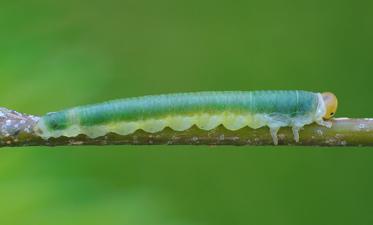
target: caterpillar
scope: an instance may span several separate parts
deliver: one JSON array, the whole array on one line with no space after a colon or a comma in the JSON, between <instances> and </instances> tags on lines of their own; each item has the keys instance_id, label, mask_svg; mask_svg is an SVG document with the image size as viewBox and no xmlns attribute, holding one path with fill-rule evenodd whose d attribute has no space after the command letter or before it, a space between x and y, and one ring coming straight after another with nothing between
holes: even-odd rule
<instances>
[{"instance_id":1,"label":"caterpillar","mask_svg":"<svg viewBox=\"0 0 373 225\"><path fill-rule=\"evenodd\" d=\"M239 91L205 92L170 94L144 96L110 101L99 104L76 107L58 112L48 113L39 120L35 128L35 132L44 139L55 138L62 136L71 137L83 134L93 138L103 136L111 132L123 135L128 135L140 129L151 133L158 132L168 127L176 131L183 131L195 125L201 130L211 130L222 124L228 130L237 130L246 126L256 129L268 125L274 144L278 144L277 134L280 128L290 126L292 129L295 141L299 142L299 130L305 125L315 122L321 126L331 127L331 122L323 120L333 117L336 112L338 102L336 96L331 92L318 93L296 90L293 91Z\"/></svg>"}]
</instances>

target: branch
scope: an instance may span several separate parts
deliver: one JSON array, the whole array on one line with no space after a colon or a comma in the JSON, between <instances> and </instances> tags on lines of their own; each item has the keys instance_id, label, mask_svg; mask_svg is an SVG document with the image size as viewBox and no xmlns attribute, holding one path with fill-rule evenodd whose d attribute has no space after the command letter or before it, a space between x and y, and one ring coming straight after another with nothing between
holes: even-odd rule
<instances>
[{"instance_id":1,"label":"branch","mask_svg":"<svg viewBox=\"0 0 373 225\"><path fill-rule=\"evenodd\" d=\"M80 145L185 145L233 145L238 146L243 145L260 146L273 144L268 128L264 127L259 129L244 128L237 131L230 131L221 126L210 131L203 131L194 126L186 131L178 132L167 128L160 132L152 134L139 130L132 134L124 136L111 133L99 138L92 139L84 135L80 135L76 137L67 137L51 138L47 140L42 139L34 133L33 129L40 117L20 113L10 110L4 108L0 108L0 147L23 146L57 146ZM296 144L293 138L291 128L281 128L278 134L279 140L279 145L320 146L373 146L373 119L356 119L341 118L332 120L333 125L331 129L314 124L306 126L300 132L300 142Z\"/></svg>"}]
</instances>

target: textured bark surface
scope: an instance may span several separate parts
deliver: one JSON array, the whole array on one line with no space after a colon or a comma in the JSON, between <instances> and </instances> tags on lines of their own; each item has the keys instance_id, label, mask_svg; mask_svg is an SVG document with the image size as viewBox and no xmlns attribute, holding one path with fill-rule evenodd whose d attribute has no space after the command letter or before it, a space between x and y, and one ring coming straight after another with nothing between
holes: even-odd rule
<instances>
[{"instance_id":1,"label":"textured bark surface","mask_svg":"<svg viewBox=\"0 0 373 225\"><path fill-rule=\"evenodd\" d=\"M80 145L233 145L238 146L243 145L254 146L273 145L272 139L268 128L264 127L259 129L244 128L237 131L230 131L221 126L210 131L204 131L194 127L185 131L180 132L174 131L168 128L160 132L152 134L140 130L130 135L124 136L110 133L102 137L92 139L83 135L71 138L63 137L45 140L39 137L34 133L33 129L40 117L20 113L4 108L0 108L0 147L23 146L57 146ZM332 120L333 124L333 128L328 128L313 124L305 127L300 132L300 142L296 143L293 139L293 135L290 128L281 128L278 134L279 140L279 145L320 146L373 146L373 119L356 119L341 118Z\"/></svg>"}]
</instances>

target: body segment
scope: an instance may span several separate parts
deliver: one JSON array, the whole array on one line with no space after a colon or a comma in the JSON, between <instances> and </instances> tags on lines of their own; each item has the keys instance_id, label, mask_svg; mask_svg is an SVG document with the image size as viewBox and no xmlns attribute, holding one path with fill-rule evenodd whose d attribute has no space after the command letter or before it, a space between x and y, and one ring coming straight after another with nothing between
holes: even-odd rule
<instances>
[{"instance_id":1,"label":"body segment","mask_svg":"<svg viewBox=\"0 0 373 225\"><path fill-rule=\"evenodd\" d=\"M231 130L236 130L248 126L255 129L264 126L269 126L275 145L277 141L277 132L280 127L289 126L293 127L295 139L299 140L298 129L313 122L324 123L322 119L326 111L322 96L318 93L302 91L233 91L231 92L204 92L161 95L138 97L112 101L100 104L78 107L54 113L50 113L40 119L36 131L44 138L64 136L70 137L84 134L93 138L105 135L110 132L126 135L140 129L150 132L157 132L167 127L179 131L185 130L195 125L204 130L210 130L222 125Z\"/></svg>"}]
</instances>

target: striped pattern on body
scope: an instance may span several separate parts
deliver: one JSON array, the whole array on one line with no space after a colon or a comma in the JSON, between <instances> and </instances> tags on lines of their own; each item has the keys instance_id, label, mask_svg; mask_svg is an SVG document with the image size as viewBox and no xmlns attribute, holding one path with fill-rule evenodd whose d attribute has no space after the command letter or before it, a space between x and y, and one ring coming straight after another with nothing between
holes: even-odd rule
<instances>
[{"instance_id":1,"label":"striped pattern on body","mask_svg":"<svg viewBox=\"0 0 373 225\"><path fill-rule=\"evenodd\" d=\"M131 134L139 129L149 132L158 132L167 127L177 131L183 131L195 125L204 130L210 130L222 125L231 130L236 130L246 126L256 129L263 126L269 126L276 144L277 140L276 133L280 127L291 126L296 129L310 123L320 121L325 110L319 93L303 91L232 91L228 92L204 92L158 95L130 98L111 101L99 104L77 107L58 112L50 113L42 117L38 124L36 131L44 138L64 136L70 137L84 134L92 138L99 137L111 132L123 135Z\"/></svg>"}]
</instances>

